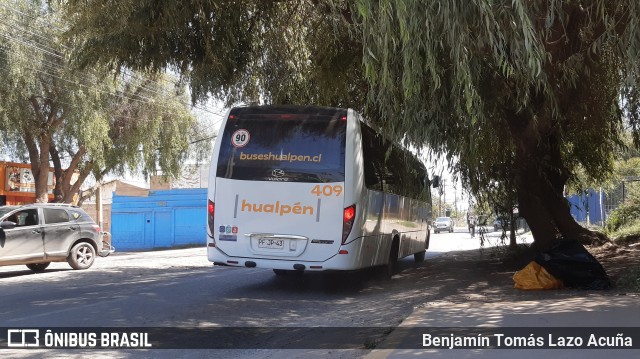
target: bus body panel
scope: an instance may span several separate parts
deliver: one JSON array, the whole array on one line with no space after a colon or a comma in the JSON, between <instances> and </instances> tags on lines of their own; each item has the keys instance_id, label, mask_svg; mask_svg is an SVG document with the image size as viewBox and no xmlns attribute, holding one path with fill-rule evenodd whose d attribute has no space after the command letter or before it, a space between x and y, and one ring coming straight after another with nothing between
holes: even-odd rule
<instances>
[{"instance_id":1,"label":"bus body panel","mask_svg":"<svg viewBox=\"0 0 640 359\"><path fill-rule=\"evenodd\" d=\"M342 227L343 197L334 195L328 196L313 194L315 188L321 192L329 193L328 188L344 187L344 183L317 184L306 183L263 182L243 181L217 178L215 201L216 207L215 227L219 232L214 234L217 247L228 256L232 256L279 259L292 259L308 261L323 261L336 254L340 245Z\"/></svg>"},{"instance_id":2,"label":"bus body panel","mask_svg":"<svg viewBox=\"0 0 640 359\"><path fill-rule=\"evenodd\" d=\"M357 112L347 109L344 149L344 180L340 182L309 183L305 182L271 182L263 180L239 180L220 177L216 165L220 155L223 136L218 136L213 151L208 194L209 201L215 203L214 226L208 225L208 259L213 263L290 270L302 266L307 270L351 270L387 264L394 239L399 241L398 259L427 249L429 230L430 203L393 194L367 188L364 179L366 165L363 150L362 118ZM353 226L346 240L342 244L343 210L353 204L356 210ZM326 187L341 186L339 195L328 189L322 190ZM222 122L221 131L227 127L230 111ZM274 243L267 240L274 239L283 243ZM295 205L297 209L297 213L292 212Z\"/></svg>"},{"instance_id":3,"label":"bus body panel","mask_svg":"<svg viewBox=\"0 0 640 359\"><path fill-rule=\"evenodd\" d=\"M422 207L420 201L396 195L366 189L366 194L363 198L365 213L365 219L361 230L362 236L375 243L379 243L369 256L371 265L379 265L388 263L388 256L394 236L399 238L399 250L398 257L401 258L421 251L426 249L426 241L429 234L428 229L427 217L424 215L426 208Z\"/></svg>"},{"instance_id":4,"label":"bus body panel","mask_svg":"<svg viewBox=\"0 0 640 359\"><path fill-rule=\"evenodd\" d=\"M362 175L363 162L361 146L360 119L359 115L354 111L350 109L348 112L346 137L345 148L345 194L344 199L345 203L345 207L356 204L356 223L354 223L354 229L360 227L363 219L362 197L365 190L363 181L361 179ZM351 234L349 238L354 238Z\"/></svg>"},{"instance_id":5,"label":"bus body panel","mask_svg":"<svg viewBox=\"0 0 640 359\"><path fill-rule=\"evenodd\" d=\"M216 190L216 170L215 170L218 157L220 152L221 142L217 136L214 142L214 146L210 164L210 167L208 179L208 186L207 197L209 201L214 202ZM207 228L207 241L208 245L213 243L213 238L214 232L210 226L206 226ZM220 127L221 129L225 128L230 112L230 110L226 111L226 112Z\"/></svg>"}]
</instances>

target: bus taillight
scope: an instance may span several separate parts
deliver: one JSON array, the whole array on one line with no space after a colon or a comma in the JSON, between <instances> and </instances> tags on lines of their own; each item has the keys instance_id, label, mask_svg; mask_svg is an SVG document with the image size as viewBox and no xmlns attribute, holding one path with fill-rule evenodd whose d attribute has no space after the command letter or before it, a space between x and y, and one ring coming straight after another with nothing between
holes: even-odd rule
<instances>
[{"instance_id":1,"label":"bus taillight","mask_svg":"<svg viewBox=\"0 0 640 359\"><path fill-rule=\"evenodd\" d=\"M357 206L353 205L344 209L343 216L343 223L342 242L343 245L346 242L347 238L351 231L355 218L356 211L356 207Z\"/></svg>"},{"instance_id":2,"label":"bus taillight","mask_svg":"<svg viewBox=\"0 0 640 359\"><path fill-rule=\"evenodd\" d=\"M208 220L208 224L211 235L213 236L214 232L214 224L215 204L210 200L208 200L208 206L207 211L208 215L207 216Z\"/></svg>"}]
</instances>

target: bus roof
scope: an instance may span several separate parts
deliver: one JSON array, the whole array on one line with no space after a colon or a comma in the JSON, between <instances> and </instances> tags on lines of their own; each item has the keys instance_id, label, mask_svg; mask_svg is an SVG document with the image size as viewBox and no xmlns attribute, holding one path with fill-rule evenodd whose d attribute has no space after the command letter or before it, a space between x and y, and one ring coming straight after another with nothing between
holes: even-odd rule
<instances>
[{"instance_id":1,"label":"bus roof","mask_svg":"<svg viewBox=\"0 0 640 359\"><path fill-rule=\"evenodd\" d=\"M337 113L346 113L348 109L339 108L316 106L285 105L265 105L263 106L258 106L236 107L231 109L230 115L240 116L249 114L254 115L259 115L263 114L267 115L288 114L306 114L304 115L314 114L320 116L333 116Z\"/></svg>"}]
</instances>

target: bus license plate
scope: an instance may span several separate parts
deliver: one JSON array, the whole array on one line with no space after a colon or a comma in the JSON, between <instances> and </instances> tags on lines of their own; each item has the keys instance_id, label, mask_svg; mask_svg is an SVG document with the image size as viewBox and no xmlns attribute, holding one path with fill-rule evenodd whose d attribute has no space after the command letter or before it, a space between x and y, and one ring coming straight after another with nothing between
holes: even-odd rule
<instances>
[{"instance_id":1,"label":"bus license plate","mask_svg":"<svg viewBox=\"0 0 640 359\"><path fill-rule=\"evenodd\" d=\"M258 242L258 248L277 249L283 249L284 247L284 240L282 239L259 239Z\"/></svg>"}]
</instances>

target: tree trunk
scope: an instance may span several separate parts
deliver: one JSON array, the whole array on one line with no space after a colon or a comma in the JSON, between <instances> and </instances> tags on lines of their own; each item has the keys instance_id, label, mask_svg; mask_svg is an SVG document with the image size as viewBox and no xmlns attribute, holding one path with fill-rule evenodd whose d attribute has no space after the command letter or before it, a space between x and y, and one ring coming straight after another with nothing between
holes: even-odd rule
<instances>
[{"instance_id":1,"label":"tree trunk","mask_svg":"<svg viewBox=\"0 0 640 359\"><path fill-rule=\"evenodd\" d=\"M50 140L47 134L45 134L40 137L38 145L31 136L25 136L25 143L28 149L29 153L32 173L34 178L35 188L35 202L40 203L44 203L48 202L48 187L47 189L49 172L49 153L48 151ZM41 149L45 149L44 151L38 150Z\"/></svg>"},{"instance_id":2,"label":"tree trunk","mask_svg":"<svg viewBox=\"0 0 640 359\"><path fill-rule=\"evenodd\" d=\"M519 210L521 214L527 221L534 237L535 246L541 250L548 250L556 241L564 239L576 239L586 244L601 244L607 241L606 236L589 230L579 225L571 215L568 203L560 190L566 181L558 176L558 166L550 167L543 162L551 156L543 150L546 146L540 146L534 154L529 156L527 161L519 160L520 165L517 169L518 194Z\"/></svg>"},{"instance_id":3,"label":"tree trunk","mask_svg":"<svg viewBox=\"0 0 640 359\"><path fill-rule=\"evenodd\" d=\"M79 194L81 186L89 175L93 167L93 163L89 161L85 166L80 172L78 177L72 185L70 182L73 172L66 175L69 177L69 181L65 183L65 192L63 200L64 203L72 203L76 200L79 200ZM74 198L77 193L78 197Z\"/></svg>"},{"instance_id":4,"label":"tree trunk","mask_svg":"<svg viewBox=\"0 0 640 359\"><path fill-rule=\"evenodd\" d=\"M52 142L50 145L49 151L52 161L54 165L54 175L55 183L53 191L54 197L54 202L61 203L64 195L62 190L63 176L63 172L59 152L56 147Z\"/></svg>"},{"instance_id":5,"label":"tree trunk","mask_svg":"<svg viewBox=\"0 0 640 359\"><path fill-rule=\"evenodd\" d=\"M516 219L514 215L512 210L510 214L509 223L510 240L509 247L513 249L516 248L517 244L516 237L516 230L517 228L515 219Z\"/></svg>"},{"instance_id":6,"label":"tree trunk","mask_svg":"<svg viewBox=\"0 0 640 359\"><path fill-rule=\"evenodd\" d=\"M59 105L50 99L46 99L43 105L36 96L31 96L29 99L35 117L33 119L35 124L39 124L41 132L37 130L38 136L34 136L32 131L33 129L26 125L23 129L25 144L28 150L30 162L35 184L35 202L40 203L45 203L49 201L48 192L48 181L50 169L49 163L50 157L50 149L53 142L53 134L64 119L59 116ZM47 109L45 114L43 108Z\"/></svg>"},{"instance_id":7,"label":"tree trunk","mask_svg":"<svg viewBox=\"0 0 640 359\"><path fill-rule=\"evenodd\" d=\"M590 231L577 223L570 213L570 208L567 201L564 197L563 191L569 177L569 172L562 157L561 140L561 135L551 115L544 107L544 97L533 89L532 93L535 98L533 107L529 111L511 112L508 124L516 144L515 162L516 164L515 177L520 215L526 219L534 237L534 245L541 250L548 250L556 241L564 239L576 239L587 244L601 244L609 240L602 234Z\"/></svg>"}]
</instances>

